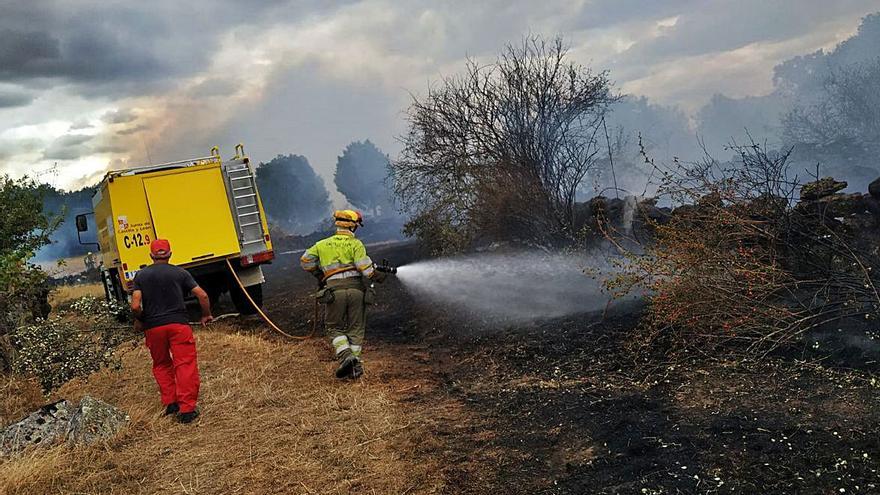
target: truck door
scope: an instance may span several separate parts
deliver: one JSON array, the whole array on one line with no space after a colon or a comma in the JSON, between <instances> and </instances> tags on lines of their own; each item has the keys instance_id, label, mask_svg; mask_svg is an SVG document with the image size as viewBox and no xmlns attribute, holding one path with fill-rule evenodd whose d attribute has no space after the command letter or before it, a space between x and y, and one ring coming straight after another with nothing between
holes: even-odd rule
<instances>
[{"instance_id":1,"label":"truck door","mask_svg":"<svg viewBox=\"0 0 880 495\"><path fill-rule=\"evenodd\" d=\"M220 168L211 168L159 176L143 180L156 237L170 240L173 253L172 262L179 265L238 254L240 249Z\"/></svg>"}]
</instances>

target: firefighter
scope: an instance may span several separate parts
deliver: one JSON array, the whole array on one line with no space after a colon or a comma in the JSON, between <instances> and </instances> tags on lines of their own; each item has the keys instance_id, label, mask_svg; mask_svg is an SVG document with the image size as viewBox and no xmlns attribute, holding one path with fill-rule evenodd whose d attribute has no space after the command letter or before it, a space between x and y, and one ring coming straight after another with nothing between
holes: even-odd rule
<instances>
[{"instance_id":1,"label":"firefighter","mask_svg":"<svg viewBox=\"0 0 880 495\"><path fill-rule=\"evenodd\" d=\"M134 278L134 290L132 295L131 308L135 318L135 327L144 330L146 345L150 352L153 363L152 371L159 388L162 402L165 407L165 415L175 415L181 423L191 423L200 413L196 407L200 383L195 342L184 300L185 295L191 294L198 299L202 313L200 322L204 325L213 320L208 295L196 282L188 270L169 264L172 253L169 240L157 239L150 244L150 254L153 264L140 270Z\"/></svg>"},{"instance_id":2,"label":"firefighter","mask_svg":"<svg viewBox=\"0 0 880 495\"><path fill-rule=\"evenodd\" d=\"M326 318L326 330L339 364L335 374L337 378L359 378L363 373L361 355L365 329L365 306L373 302L372 279L381 282L385 276L376 270L362 242L354 236L357 228L363 225L362 213L352 210L339 210L333 215L337 233L320 241L305 251L300 261L302 268L318 278L320 289L317 296L319 301L327 305Z\"/></svg>"}]
</instances>

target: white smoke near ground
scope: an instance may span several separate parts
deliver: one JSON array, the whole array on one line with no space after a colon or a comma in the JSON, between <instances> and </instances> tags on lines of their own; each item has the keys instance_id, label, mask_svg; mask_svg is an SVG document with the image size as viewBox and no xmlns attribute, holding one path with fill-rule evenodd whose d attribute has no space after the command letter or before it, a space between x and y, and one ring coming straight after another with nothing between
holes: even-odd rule
<instances>
[{"instance_id":1,"label":"white smoke near ground","mask_svg":"<svg viewBox=\"0 0 880 495\"><path fill-rule=\"evenodd\" d=\"M622 218L622 229L625 234L631 234L632 232L633 222L639 201L643 198L631 195L624 198L624 208Z\"/></svg>"},{"instance_id":2,"label":"white smoke near ground","mask_svg":"<svg viewBox=\"0 0 880 495\"><path fill-rule=\"evenodd\" d=\"M610 272L610 264L604 256L596 255L587 256L564 254L552 254L536 251L507 254L493 253L425 261L399 267L397 277L406 288L427 300L467 312L473 317L498 323L519 322L558 317L605 309L611 297L601 289L603 274Z\"/></svg>"}]
</instances>

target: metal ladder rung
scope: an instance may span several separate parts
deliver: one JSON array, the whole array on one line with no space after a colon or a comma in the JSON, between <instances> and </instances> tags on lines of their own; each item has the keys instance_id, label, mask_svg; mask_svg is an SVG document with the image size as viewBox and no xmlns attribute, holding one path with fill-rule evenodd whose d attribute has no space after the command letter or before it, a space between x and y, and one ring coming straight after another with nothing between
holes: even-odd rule
<instances>
[{"instance_id":1,"label":"metal ladder rung","mask_svg":"<svg viewBox=\"0 0 880 495\"><path fill-rule=\"evenodd\" d=\"M259 203L254 180L255 176L250 169L244 167L226 172L229 182L231 197L236 216L236 221L240 235L240 242L241 246L263 243L262 213L259 209ZM250 198L251 203L243 204L238 204ZM259 238L253 239L255 234L259 234ZM258 227L258 232L252 227ZM247 181L243 183L234 181Z\"/></svg>"}]
</instances>

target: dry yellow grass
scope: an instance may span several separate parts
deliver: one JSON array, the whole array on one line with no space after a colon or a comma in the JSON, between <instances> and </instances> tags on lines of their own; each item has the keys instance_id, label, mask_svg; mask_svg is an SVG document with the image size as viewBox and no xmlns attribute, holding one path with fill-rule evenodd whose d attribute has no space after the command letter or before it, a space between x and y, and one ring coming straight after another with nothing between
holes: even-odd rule
<instances>
[{"instance_id":1,"label":"dry yellow grass","mask_svg":"<svg viewBox=\"0 0 880 495\"><path fill-rule=\"evenodd\" d=\"M34 405L40 405L44 400L40 387L36 381L0 375L0 425L6 425L16 421L27 415L35 409Z\"/></svg>"},{"instance_id":2,"label":"dry yellow grass","mask_svg":"<svg viewBox=\"0 0 880 495\"><path fill-rule=\"evenodd\" d=\"M257 336L237 333L234 326L220 324L197 332L202 384L200 402L202 417L195 425L180 425L163 416L150 368L150 359L142 344L123 346L123 371L104 370L85 379L67 383L55 396L76 400L86 393L117 405L131 415L131 425L108 443L81 448L57 447L49 451L38 451L0 464L0 494L77 493L185 493L189 494L348 493L434 493L442 489L442 460L425 455L424 446L438 443L429 430L433 412L403 406L396 398L401 390L431 386L394 369L392 356L381 351L368 356L366 377L359 382L340 382L331 377L334 364L322 339L293 343L268 341ZM25 385L8 383L3 393L14 392L26 398L0 403L3 418L35 409L42 397L18 392Z\"/></svg>"},{"instance_id":3,"label":"dry yellow grass","mask_svg":"<svg viewBox=\"0 0 880 495\"><path fill-rule=\"evenodd\" d=\"M85 296L104 297L105 292L102 284L98 282L86 284L73 284L61 285L53 289L49 297L49 302L54 306L61 303L70 302Z\"/></svg>"}]
</instances>

